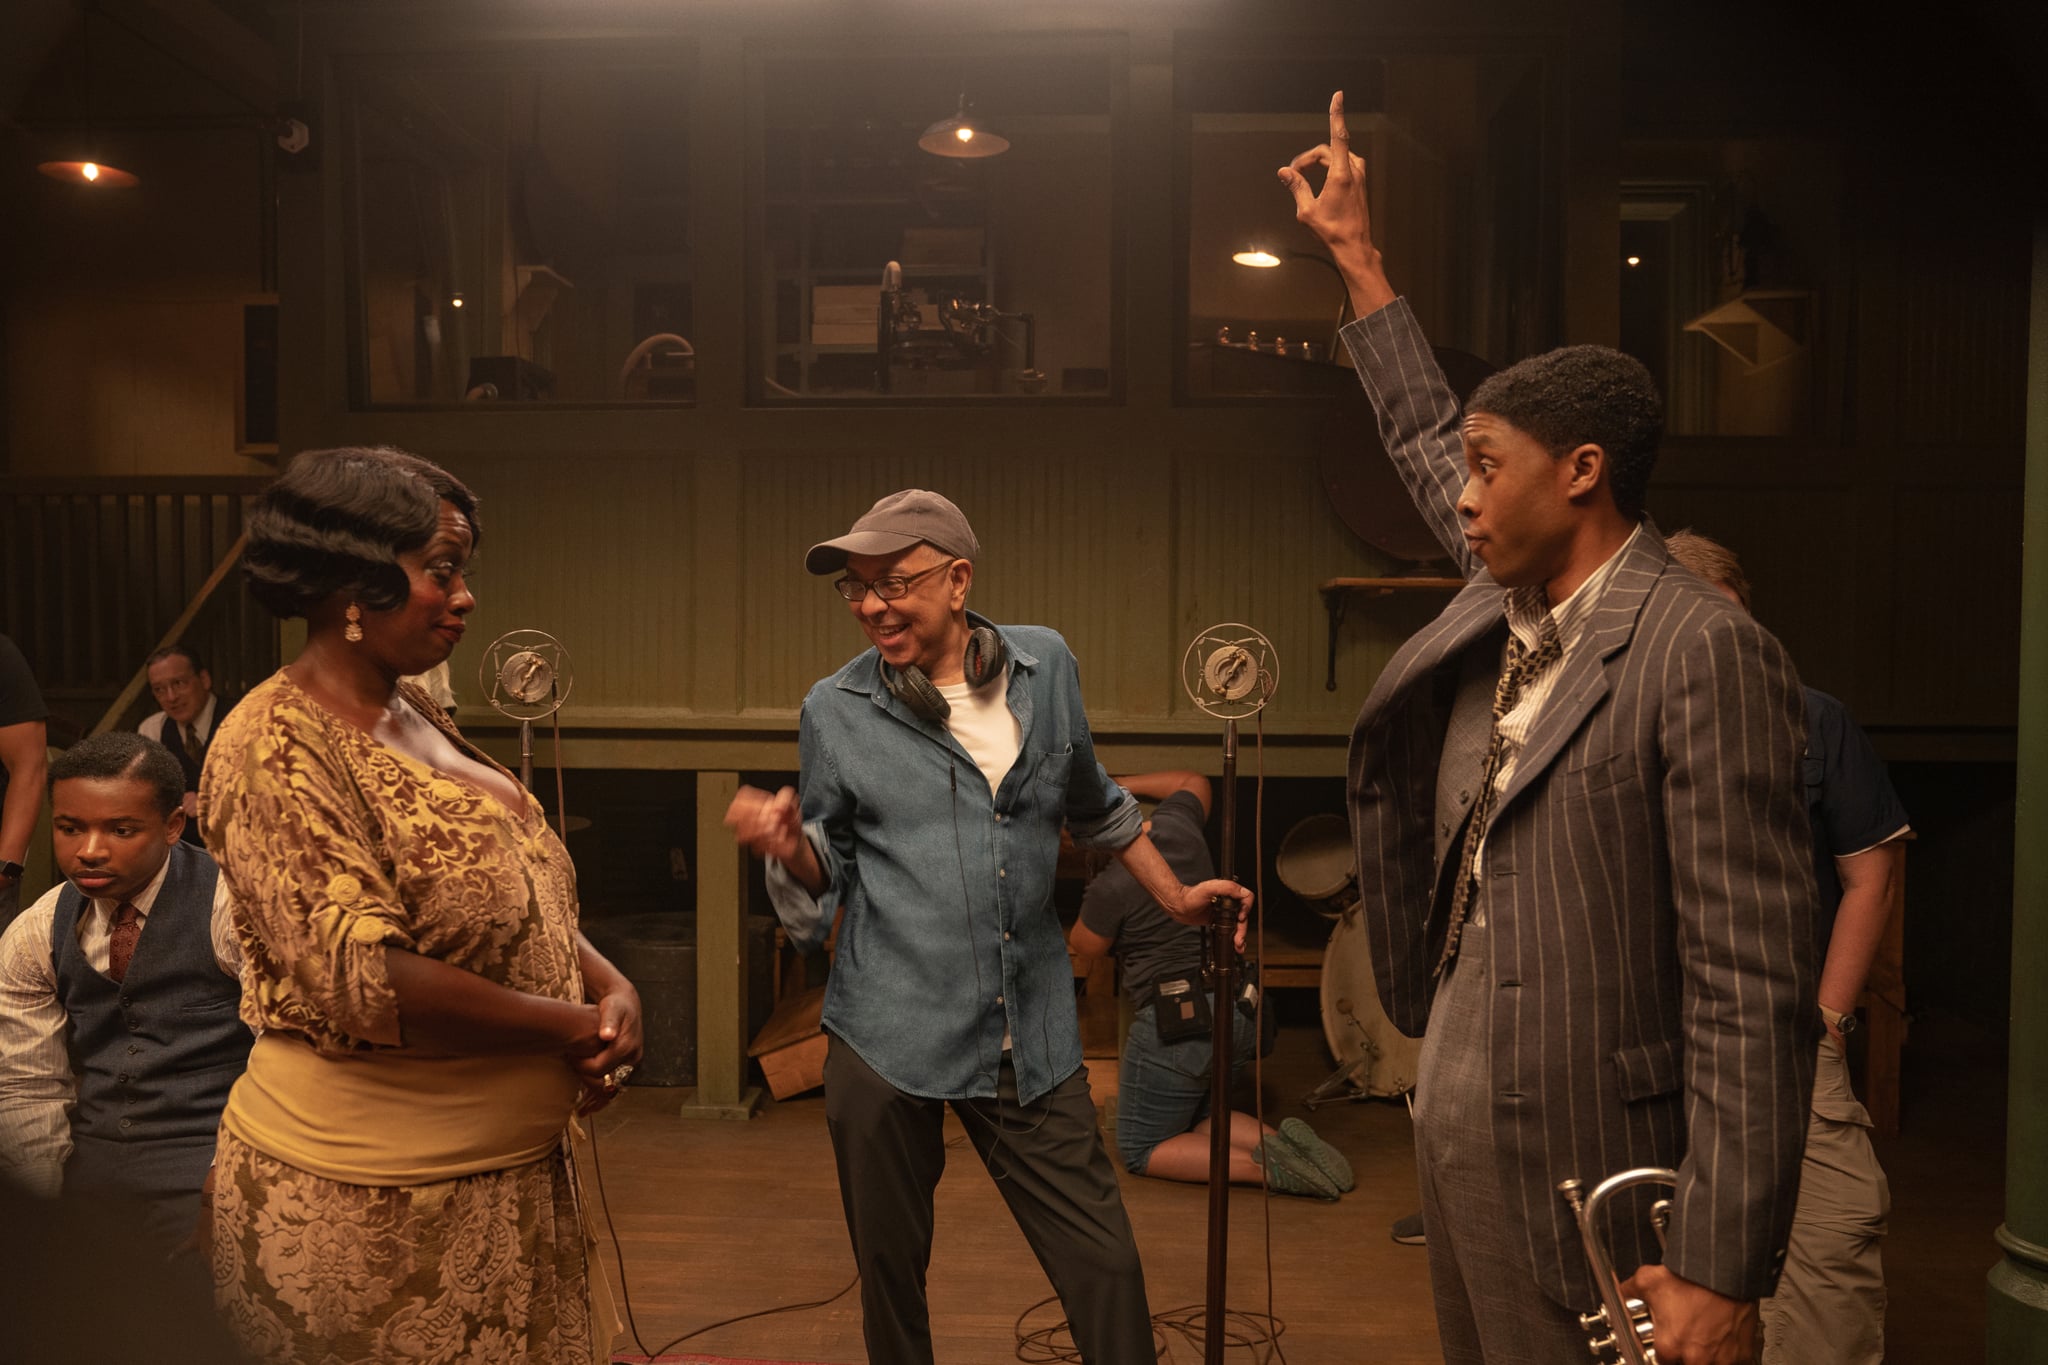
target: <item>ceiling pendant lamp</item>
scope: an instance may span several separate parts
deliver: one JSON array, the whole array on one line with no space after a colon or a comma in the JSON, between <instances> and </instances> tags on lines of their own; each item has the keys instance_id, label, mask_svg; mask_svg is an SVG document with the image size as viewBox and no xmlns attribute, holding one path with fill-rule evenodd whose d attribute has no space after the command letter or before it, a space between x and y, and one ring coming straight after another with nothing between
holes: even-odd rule
<instances>
[{"instance_id":1,"label":"ceiling pendant lamp","mask_svg":"<svg viewBox=\"0 0 2048 1365\"><path fill-rule=\"evenodd\" d=\"M1008 140L971 115L966 95L962 93L956 114L929 126L918 139L918 146L931 154L956 159L977 159L995 156L1009 150L1011 144Z\"/></svg>"},{"instance_id":2,"label":"ceiling pendant lamp","mask_svg":"<svg viewBox=\"0 0 2048 1365\"><path fill-rule=\"evenodd\" d=\"M45 176L67 184L98 189L124 189L136 186L139 179L132 173L109 164L97 155L99 147L97 138L87 132L82 149L76 142L63 149L76 155L83 150L85 157L73 160L55 159L38 162L37 170ZM92 125L93 87L92 8L88 7L82 18L79 34L78 87L78 105L83 124L88 127Z\"/></svg>"},{"instance_id":3,"label":"ceiling pendant lamp","mask_svg":"<svg viewBox=\"0 0 2048 1365\"><path fill-rule=\"evenodd\" d=\"M134 187L138 182L137 177L132 173L98 161L53 161L40 162L37 168L41 174L64 183L100 188L121 189Z\"/></svg>"}]
</instances>

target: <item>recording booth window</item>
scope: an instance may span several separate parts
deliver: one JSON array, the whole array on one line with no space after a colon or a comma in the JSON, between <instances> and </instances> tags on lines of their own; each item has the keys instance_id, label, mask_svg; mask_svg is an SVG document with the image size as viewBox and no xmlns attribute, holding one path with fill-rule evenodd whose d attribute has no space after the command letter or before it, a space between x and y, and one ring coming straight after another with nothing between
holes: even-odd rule
<instances>
[{"instance_id":1,"label":"recording booth window","mask_svg":"<svg viewBox=\"0 0 2048 1365\"><path fill-rule=\"evenodd\" d=\"M1667 399L1666 428L1670 437L1839 439L1840 404L1827 402L1831 358L1843 354L1843 344L1828 345L1826 297L1847 295L1852 260L1843 217L1846 173L1839 144L1795 138L1645 140L1623 144L1620 260L1621 348L1646 363Z\"/></svg>"},{"instance_id":2,"label":"recording booth window","mask_svg":"<svg viewBox=\"0 0 2048 1365\"><path fill-rule=\"evenodd\" d=\"M674 59L639 67L545 63L536 57L490 68L389 65L346 76L351 397L357 407L509 403L690 405L695 397L686 96Z\"/></svg>"},{"instance_id":3,"label":"recording booth window","mask_svg":"<svg viewBox=\"0 0 2048 1365\"><path fill-rule=\"evenodd\" d=\"M1330 93L1343 89L1353 149L1366 163L1374 233L1432 342L1501 364L1559 343L1559 185L1554 183L1554 66L1537 53L1453 54L1364 52L1303 59L1297 52L1194 51L1176 65L1176 102L1186 142L1183 399L1192 402L1348 394L1357 388L1336 331L1351 316L1341 276L1309 229L1295 221L1293 200L1274 172L1302 151L1327 141Z\"/></svg>"},{"instance_id":4,"label":"recording booth window","mask_svg":"<svg viewBox=\"0 0 2048 1365\"><path fill-rule=\"evenodd\" d=\"M1102 45L1063 40L1036 46L1011 39L999 51L901 51L852 62L841 53L761 55L752 72L757 234L750 255L750 398L764 406L809 401L913 404L1114 399L1119 388L1114 353L1112 124L1127 66Z\"/></svg>"}]
</instances>

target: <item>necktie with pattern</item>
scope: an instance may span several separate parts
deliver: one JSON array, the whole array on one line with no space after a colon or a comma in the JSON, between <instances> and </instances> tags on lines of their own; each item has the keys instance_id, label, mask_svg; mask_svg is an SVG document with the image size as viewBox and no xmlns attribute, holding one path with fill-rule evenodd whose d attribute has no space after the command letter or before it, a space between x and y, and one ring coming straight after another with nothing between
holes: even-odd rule
<instances>
[{"instance_id":1,"label":"necktie with pattern","mask_svg":"<svg viewBox=\"0 0 2048 1365\"><path fill-rule=\"evenodd\" d=\"M130 965L142 927L139 909L125 900L118 908L109 937L109 961L108 976L117 983L122 982Z\"/></svg>"},{"instance_id":2,"label":"necktie with pattern","mask_svg":"<svg viewBox=\"0 0 2048 1365\"><path fill-rule=\"evenodd\" d=\"M1529 650L1518 636L1510 634L1505 665L1497 683L1492 707L1493 721L1488 752L1480 781L1475 808L1468 822L1460 853L1459 872L1454 886L1445 944L1432 975L1440 977L1456 954L1477 880L1477 857L1495 806L1497 777L1505 759L1506 745L1500 722L1512 711L1525 686L1561 657L1563 647L1552 622L1544 620L1536 648Z\"/></svg>"}]
</instances>

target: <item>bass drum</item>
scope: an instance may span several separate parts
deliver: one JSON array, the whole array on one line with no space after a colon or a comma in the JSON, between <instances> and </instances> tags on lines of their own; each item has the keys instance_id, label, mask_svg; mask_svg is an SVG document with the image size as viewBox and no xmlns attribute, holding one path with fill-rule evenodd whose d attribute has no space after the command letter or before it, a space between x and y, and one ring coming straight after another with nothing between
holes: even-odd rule
<instances>
[{"instance_id":1,"label":"bass drum","mask_svg":"<svg viewBox=\"0 0 2048 1365\"><path fill-rule=\"evenodd\" d=\"M1406 1037L1394 1026L1382 1008L1370 956L1369 943L1362 914L1353 909L1335 923L1322 965L1320 1005L1326 1040L1340 1067L1350 1067L1354 1095L1395 1098L1412 1090L1415 1085L1422 1039Z\"/></svg>"}]
</instances>

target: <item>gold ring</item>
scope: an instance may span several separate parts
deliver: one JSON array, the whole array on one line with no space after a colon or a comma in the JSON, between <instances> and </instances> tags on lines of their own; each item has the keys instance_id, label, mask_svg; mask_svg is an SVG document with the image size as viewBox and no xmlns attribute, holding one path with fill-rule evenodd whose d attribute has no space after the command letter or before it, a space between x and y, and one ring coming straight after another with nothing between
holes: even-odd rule
<instances>
[{"instance_id":1,"label":"gold ring","mask_svg":"<svg viewBox=\"0 0 2048 1365\"><path fill-rule=\"evenodd\" d=\"M608 1090L615 1091L627 1082L635 1069L633 1064L627 1063L614 1068L605 1078L605 1084Z\"/></svg>"}]
</instances>

